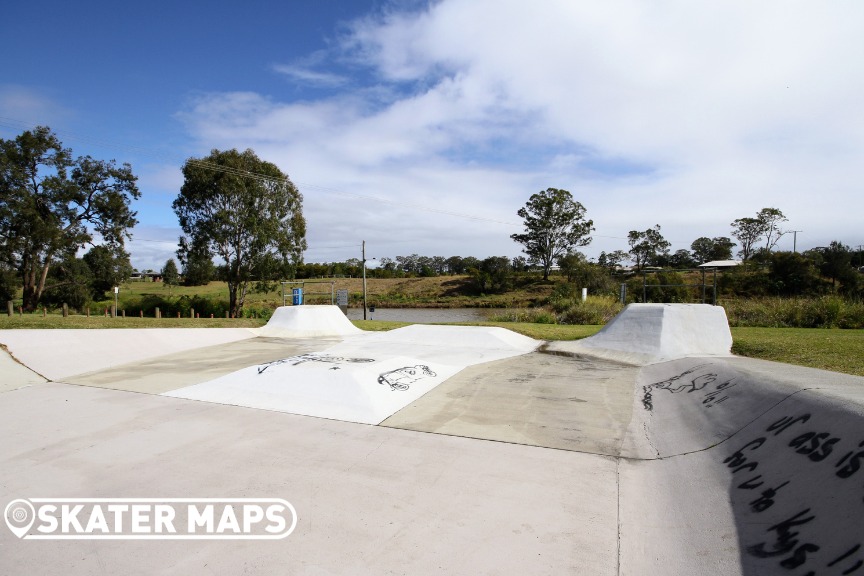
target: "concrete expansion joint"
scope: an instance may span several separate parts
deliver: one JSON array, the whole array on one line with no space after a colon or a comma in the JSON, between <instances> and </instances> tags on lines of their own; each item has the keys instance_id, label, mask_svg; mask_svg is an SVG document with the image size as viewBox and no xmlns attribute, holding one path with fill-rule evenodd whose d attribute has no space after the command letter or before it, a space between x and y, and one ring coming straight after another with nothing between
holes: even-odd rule
<instances>
[{"instance_id":1,"label":"concrete expansion joint","mask_svg":"<svg viewBox=\"0 0 864 576\"><path fill-rule=\"evenodd\" d=\"M616 515L617 532L616 551L616 574L620 576L621 570L621 531L622 527L621 516L621 494L620 471L620 466L621 458L616 458L616 498L617 502Z\"/></svg>"},{"instance_id":2,"label":"concrete expansion joint","mask_svg":"<svg viewBox=\"0 0 864 576\"><path fill-rule=\"evenodd\" d=\"M29 371L46 380L50 382L53 381L34 369L24 363L13 354L5 344L0 343L0 350L5 353L16 363Z\"/></svg>"}]
</instances>

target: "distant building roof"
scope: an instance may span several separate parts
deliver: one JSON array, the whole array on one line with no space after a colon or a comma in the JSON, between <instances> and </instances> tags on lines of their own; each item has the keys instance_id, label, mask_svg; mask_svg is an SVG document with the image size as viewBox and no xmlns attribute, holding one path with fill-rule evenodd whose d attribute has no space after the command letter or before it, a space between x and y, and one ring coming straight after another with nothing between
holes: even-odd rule
<instances>
[{"instance_id":1,"label":"distant building roof","mask_svg":"<svg viewBox=\"0 0 864 576\"><path fill-rule=\"evenodd\" d=\"M718 268L733 267L738 266L742 263L740 261L732 260L717 260L704 263L699 266L701 268Z\"/></svg>"}]
</instances>

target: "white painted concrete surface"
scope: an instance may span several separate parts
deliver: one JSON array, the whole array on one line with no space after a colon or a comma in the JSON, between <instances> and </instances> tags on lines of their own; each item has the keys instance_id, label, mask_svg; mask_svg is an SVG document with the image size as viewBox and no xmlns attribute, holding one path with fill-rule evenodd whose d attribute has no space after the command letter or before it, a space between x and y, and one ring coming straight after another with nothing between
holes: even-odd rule
<instances>
[{"instance_id":1,"label":"white painted concrete surface","mask_svg":"<svg viewBox=\"0 0 864 576\"><path fill-rule=\"evenodd\" d=\"M367 424L377 424L437 386L467 366L525 354L537 348L539 342L499 328L415 325L387 332L362 334L350 337L323 352L304 354L261 365L252 366L213 380L167 392L167 396L287 412ZM325 306L299 316L311 320L328 313Z\"/></svg>"}]
</instances>

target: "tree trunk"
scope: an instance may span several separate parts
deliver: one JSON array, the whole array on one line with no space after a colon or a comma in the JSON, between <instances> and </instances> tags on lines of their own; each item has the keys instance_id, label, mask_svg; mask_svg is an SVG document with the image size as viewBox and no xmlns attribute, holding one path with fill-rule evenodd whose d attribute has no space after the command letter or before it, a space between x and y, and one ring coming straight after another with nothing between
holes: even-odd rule
<instances>
[{"instance_id":1,"label":"tree trunk","mask_svg":"<svg viewBox=\"0 0 864 576\"><path fill-rule=\"evenodd\" d=\"M238 313L237 302L237 283L230 281L228 282L229 294L229 308L230 314L232 318L236 318Z\"/></svg>"},{"instance_id":2,"label":"tree trunk","mask_svg":"<svg viewBox=\"0 0 864 576\"><path fill-rule=\"evenodd\" d=\"M50 265L50 257L46 255L45 264L41 265L38 258L31 255L25 258L22 266L23 288L23 307L26 311L31 312L35 310L42 295L47 278Z\"/></svg>"}]
</instances>

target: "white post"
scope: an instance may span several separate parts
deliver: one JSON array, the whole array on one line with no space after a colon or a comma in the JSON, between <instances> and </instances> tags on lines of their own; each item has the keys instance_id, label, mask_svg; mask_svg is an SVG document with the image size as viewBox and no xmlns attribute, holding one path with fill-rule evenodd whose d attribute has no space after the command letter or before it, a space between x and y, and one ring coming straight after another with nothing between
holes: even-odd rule
<instances>
[{"instance_id":1,"label":"white post","mask_svg":"<svg viewBox=\"0 0 864 576\"><path fill-rule=\"evenodd\" d=\"M363 319L366 320L367 318L367 296L366 273L365 243L365 239L362 242L362 256L363 278Z\"/></svg>"},{"instance_id":2,"label":"white post","mask_svg":"<svg viewBox=\"0 0 864 576\"><path fill-rule=\"evenodd\" d=\"M585 302L587 299L587 295L588 289L586 288L582 288L582 302Z\"/></svg>"}]
</instances>

